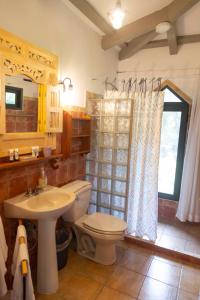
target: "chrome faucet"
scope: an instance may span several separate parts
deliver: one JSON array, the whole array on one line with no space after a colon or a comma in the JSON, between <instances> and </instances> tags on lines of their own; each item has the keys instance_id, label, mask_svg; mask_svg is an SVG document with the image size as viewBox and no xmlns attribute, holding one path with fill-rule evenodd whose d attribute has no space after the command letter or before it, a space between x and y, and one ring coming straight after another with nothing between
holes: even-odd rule
<instances>
[{"instance_id":1,"label":"chrome faucet","mask_svg":"<svg viewBox=\"0 0 200 300\"><path fill-rule=\"evenodd\" d=\"M41 189L40 188L36 186L37 187L33 188L29 187L26 192L25 195L26 197L30 197L36 195L38 195L40 193Z\"/></svg>"}]
</instances>

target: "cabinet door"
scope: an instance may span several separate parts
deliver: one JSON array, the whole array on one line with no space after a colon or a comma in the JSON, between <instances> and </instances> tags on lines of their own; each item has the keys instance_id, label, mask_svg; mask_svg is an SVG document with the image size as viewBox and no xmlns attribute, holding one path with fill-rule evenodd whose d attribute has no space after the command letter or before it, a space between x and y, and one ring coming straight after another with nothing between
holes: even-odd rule
<instances>
[{"instance_id":1,"label":"cabinet door","mask_svg":"<svg viewBox=\"0 0 200 300\"><path fill-rule=\"evenodd\" d=\"M0 72L0 134L4 134L5 132L5 112L6 114L5 105L5 83L3 75Z\"/></svg>"},{"instance_id":2,"label":"cabinet door","mask_svg":"<svg viewBox=\"0 0 200 300\"><path fill-rule=\"evenodd\" d=\"M46 93L46 132L50 132L54 133L58 132L62 132L63 128L63 111L61 107L60 90L61 89L57 86L47 86Z\"/></svg>"}]
</instances>

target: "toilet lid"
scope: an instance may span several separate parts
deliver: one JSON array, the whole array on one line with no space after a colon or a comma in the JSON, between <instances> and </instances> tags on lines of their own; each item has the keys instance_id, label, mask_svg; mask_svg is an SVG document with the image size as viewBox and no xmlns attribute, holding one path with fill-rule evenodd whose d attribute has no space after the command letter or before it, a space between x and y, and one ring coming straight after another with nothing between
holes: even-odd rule
<instances>
[{"instance_id":1,"label":"toilet lid","mask_svg":"<svg viewBox=\"0 0 200 300\"><path fill-rule=\"evenodd\" d=\"M83 222L84 226L94 231L102 233L112 233L110 234L122 233L127 227L127 223L120 219L114 216L101 213L95 213L93 214L88 216Z\"/></svg>"}]
</instances>

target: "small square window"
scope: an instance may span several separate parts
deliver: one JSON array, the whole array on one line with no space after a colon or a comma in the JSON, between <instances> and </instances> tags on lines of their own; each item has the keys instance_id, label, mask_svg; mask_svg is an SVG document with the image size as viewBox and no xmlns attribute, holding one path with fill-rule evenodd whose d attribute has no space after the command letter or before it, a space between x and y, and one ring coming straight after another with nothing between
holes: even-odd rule
<instances>
[{"instance_id":1,"label":"small square window","mask_svg":"<svg viewBox=\"0 0 200 300\"><path fill-rule=\"evenodd\" d=\"M9 109L13 109L20 110L22 109L23 95L23 89L21 88L14 87L10 86L6 86L5 89L5 100L6 108Z\"/></svg>"}]
</instances>

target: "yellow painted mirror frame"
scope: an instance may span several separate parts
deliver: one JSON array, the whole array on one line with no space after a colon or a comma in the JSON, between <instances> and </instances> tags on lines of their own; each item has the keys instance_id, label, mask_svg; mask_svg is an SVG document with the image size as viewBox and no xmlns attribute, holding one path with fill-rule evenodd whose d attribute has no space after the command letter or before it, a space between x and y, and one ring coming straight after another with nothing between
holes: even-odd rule
<instances>
[{"instance_id":1,"label":"yellow painted mirror frame","mask_svg":"<svg viewBox=\"0 0 200 300\"><path fill-rule=\"evenodd\" d=\"M47 146L56 147L56 132L62 132L62 110L60 104L60 93L57 85L58 61L58 57L50 52L41 49L2 29L0 29L0 157L8 156L8 149L13 148L19 148L20 154L29 153L31 152L31 147L37 145L41 148ZM39 131L30 133L5 133L5 75L16 75L18 74L22 74L31 78L34 82L39 84L39 100L38 125Z\"/></svg>"}]
</instances>

